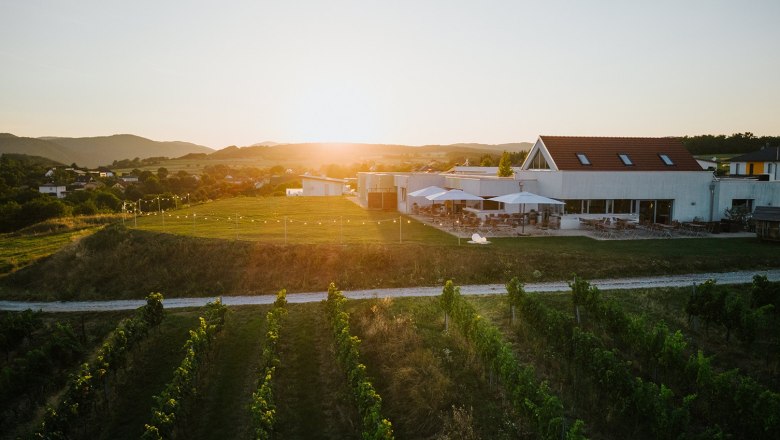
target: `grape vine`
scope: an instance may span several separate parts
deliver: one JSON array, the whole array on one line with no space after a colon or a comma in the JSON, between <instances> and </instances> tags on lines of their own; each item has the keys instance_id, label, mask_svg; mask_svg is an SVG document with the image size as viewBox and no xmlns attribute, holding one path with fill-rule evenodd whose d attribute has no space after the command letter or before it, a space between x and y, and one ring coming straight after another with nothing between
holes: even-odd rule
<instances>
[{"instance_id":1,"label":"grape vine","mask_svg":"<svg viewBox=\"0 0 780 440\"><path fill-rule=\"evenodd\" d=\"M154 439L158 440L175 438L177 433L176 429L186 417L188 412L188 406L197 394L200 374L206 362L209 349L216 335L223 327L227 310L220 298L206 305L204 316L199 318L199 324L196 328L189 331L190 337L184 344L185 356L180 365L175 369L173 378L159 395L154 397L155 403L152 409L151 423L145 425L145 429L142 439Z\"/></svg>"},{"instance_id":2,"label":"grape vine","mask_svg":"<svg viewBox=\"0 0 780 440\"><path fill-rule=\"evenodd\" d=\"M454 286L453 281L447 281L443 289L440 302L445 311L462 334L471 342L490 368L496 372L513 405L518 411L534 421L536 433L540 438L551 439L559 439L564 432L567 439L584 439L585 426L583 420L576 420L567 430L563 402L551 392L547 383L538 381L533 367L529 365L521 365L514 354L510 345L504 341L498 329L479 316L473 306L461 297L459 287Z\"/></svg>"},{"instance_id":3,"label":"grape vine","mask_svg":"<svg viewBox=\"0 0 780 440\"><path fill-rule=\"evenodd\" d=\"M391 422L381 415L381 397L375 390L367 375L365 365L359 362L359 348L360 340L350 334L349 317L348 313L343 310L344 303L347 301L342 292L337 289L335 284L331 283L328 289L328 294L326 303L336 343L337 356L342 366L346 371L347 377L362 420L362 438L369 440L388 440L394 438Z\"/></svg>"},{"instance_id":4,"label":"grape vine","mask_svg":"<svg viewBox=\"0 0 780 440\"><path fill-rule=\"evenodd\" d=\"M273 394L273 382L275 370L280 364L278 349L282 318L287 314L286 292L284 289L278 292L272 309L266 314L267 327L261 361L260 372L257 391L253 393L252 399L251 410L256 440L266 440L272 437L276 416Z\"/></svg>"}]
</instances>

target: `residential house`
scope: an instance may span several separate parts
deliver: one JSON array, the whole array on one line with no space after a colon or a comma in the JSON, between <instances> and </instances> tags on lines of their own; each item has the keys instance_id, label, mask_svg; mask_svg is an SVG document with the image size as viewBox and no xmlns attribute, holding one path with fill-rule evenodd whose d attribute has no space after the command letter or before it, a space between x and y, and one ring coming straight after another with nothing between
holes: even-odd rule
<instances>
[{"instance_id":1,"label":"residential house","mask_svg":"<svg viewBox=\"0 0 780 440\"><path fill-rule=\"evenodd\" d=\"M773 181L780 180L780 147L765 147L760 150L741 155L730 159L730 166L729 172L731 176L755 176Z\"/></svg>"},{"instance_id":2,"label":"residential house","mask_svg":"<svg viewBox=\"0 0 780 440\"><path fill-rule=\"evenodd\" d=\"M67 191L66 186L57 184L50 183L50 184L39 185L39 192L45 194L54 196L60 199L65 198Z\"/></svg>"}]
</instances>

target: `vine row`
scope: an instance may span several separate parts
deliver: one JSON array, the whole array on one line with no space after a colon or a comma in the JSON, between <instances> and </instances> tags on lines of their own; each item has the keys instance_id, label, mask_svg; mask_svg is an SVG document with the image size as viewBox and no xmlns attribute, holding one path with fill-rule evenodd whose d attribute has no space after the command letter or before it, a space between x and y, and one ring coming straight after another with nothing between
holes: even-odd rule
<instances>
[{"instance_id":1,"label":"vine row","mask_svg":"<svg viewBox=\"0 0 780 440\"><path fill-rule=\"evenodd\" d=\"M275 370L280 364L278 349L282 318L287 314L286 290L278 291L273 307L266 315L267 327L261 361L257 391L252 394L252 403L250 407L255 433L255 439L264 440L272 438L276 417L276 412L273 394L273 382Z\"/></svg>"},{"instance_id":2,"label":"vine row","mask_svg":"<svg viewBox=\"0 0 780 440\"><path fill-rule=\"evenodd\" d=\"M216 335L223 327L227 310L220 298L206 304L205 317L199 317L199 325L194 329L189 331L190 338L184 344L185 356L180 365L175 369L173 378L159 395L154 397L155 403L152 409L151 423L145 425L145 431L141 438L158 440L175 438L177 428L180 424L180 420L186 418L188 410L187 404L192 402L198 391L198 385L202 368L206 361L210 346Z\"/></svg>"},{"instance_id":3,"label":"vine row","mask_svg":"<svg viewBox=\"0 0 780 440\"><path fill-rule=\"evenodd\" d=\"M39 430L34 434L34 438L70 438L77 428L80 421L84 427L86 417L91 414L100 398L99 385L102 381L104 397L107 401L108 373L115 373L126 365L128 352L145 338L149 331L160 324L164 318L163 297L160 293L152 293L146 297L147 304L138 309L133 317L122 320L97 351L95 359L91 364L87 363L82 364L78 372L69 379L64 394L56 405L47 407L43 422Z\"/></svg>"},{"instance_id":4,"label":"vine row","mask_svg":"<svg viewBox=\"0 0 780 440\"><path fill-rule=\"evenodd\" d=\"M584 280L577 279L571 284L573 303L583 305L592 319L618 344L632 350L647 364L653 366L653 375L657 381L659 368L664 374L664 378L690 393L696 393L697 397L692 407L695 418L713 421L714 434L719 435L720 431L744 434L752 438L780 438L780 394L770 391L750 377L741 374L735 369L719 373L713 370L711 357L706 357L701 350L686 357L687 342L680 331L671 332L663 321L650 325L646 319L625 313L616 302L603 300L597 288ZM714 288L714 283L706 282L695 297L708 299L710 290ZM755 277L753 291L762 288L766 278Z\"/></svg>"},{"instance_id":5,"label":"vine row","mask_svg":"<svg viewBox=\"0 0 780 440\"><path fill-rule=\"evenodd\" d=\"M336 343L337 356L342 366L346 371L347 377L362 420L362 435L363 439L378 440L383 439L388 440L394 438L391 422L381 415L381 397L375 390L367 375L365 365L359 362L359 347L360 341L357 337L350 334L349 315L343 309L346 299L341 291L336 288L335 283L329 285L326 305Z\"/></svg>"},{"instance_id":6,"label":"vine row","mask_svg":"<svg viewBox=\"0 0 780 440\"><path fill-rule=\"evenodd\" d=\"M567 439L584 439L585 423L578 419L567 430L563 404L557 396L552 393L547 382L538 382L533 366L520 364L509 343L505 342L498 329L479 316L473 306L463 299L458 288L450 281L446 282L439 300L445 313L445 323L450 317L463 335L472 343L491 369L496 372L513 405L516 409L534 422L536 433L542 439L560 439L564 433Z\"/></svg>"}]
</instances>

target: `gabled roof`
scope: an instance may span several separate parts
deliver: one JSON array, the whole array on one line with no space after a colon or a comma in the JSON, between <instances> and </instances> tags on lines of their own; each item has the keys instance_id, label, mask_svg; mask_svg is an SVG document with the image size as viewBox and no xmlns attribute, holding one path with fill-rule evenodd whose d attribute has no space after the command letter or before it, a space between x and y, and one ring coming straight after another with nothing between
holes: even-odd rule
<instances>
[{"instance_id":1,"label":"gabled roof","mask_svg":"<svg viewBox=\"0 0 780 440\"><path fill-rule=\"evenodd\" d=\"M780 207L764 206L757 206L753 214L753 219L761 221L776 221L780 222Z\"/></svg>"},{"instance_id":2,"label":"gabled roof","mask_svg":"<svg viewBox=\"0 0 780 440\"><path fill-rule=\"evenodd\" d=\"M548 136L544 135L539 138L552 158L559 171L571 170L581 171L585 170L600 171L702 171L702 168L695 159L684 147L679 138L667 137L661 138L625 137L594 137ZM631 165L626 165L619 155L626 154L630 160ZM671 165L665 163L664 156L670 160ZM580 159L578 155L585 155L586 159Z\"/></svg>"},{"instance_id":3,"label":"gabled roof","mask_svg":"<svg viewBox=\"0 0 780 440\"><path fill-rule=\"evenodd\" d=\"M780 147L771 147L767 148L762 148L761 150L755 151L731 158L729 162L780 162Z\"/></svg>"}]
</instances>

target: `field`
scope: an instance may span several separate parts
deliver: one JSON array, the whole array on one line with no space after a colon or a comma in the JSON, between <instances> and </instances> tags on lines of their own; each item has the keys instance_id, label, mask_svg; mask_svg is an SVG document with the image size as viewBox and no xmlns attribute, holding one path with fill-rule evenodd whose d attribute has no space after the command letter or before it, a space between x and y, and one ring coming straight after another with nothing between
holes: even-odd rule
<instances>
[{"instance_id":1,"label":"field","mask_svg":"<svg viewBox=\"0 0 780 440\"><path fill-rule=\"evenodd\" d=\"M278 244L290 244L397 243L403 242L416 243L443 244L454 239L436 229L395 213L365 210L344 197L238 197L193 206L164 213L152 211L126 222L130 226L140 229L201 237L251 241Z\"/></svg>"},{"instance_id":2,"label":"field","mask_svg":"<svg viewBox=\"0 0 780 440\"><path fill-rule=\"evenodd\" d=\"M689 288L602 292L581 310L582 323L577 325L570 294L531 295L517 303L516 320L513 324L507 294L454 299L448 311L450 331L446 331L442 298L378 299L345 302L350 333L360 339L359 358L365 365L367 377L381 398L381 416L391 421L396 438L559 438L561 429L591 438L649 438L686 436L704 438L749 432L752 438L775 438L780 427L770 415L779 401L777 315L770 315L751 345L725 339L725 328L715 324L706 332L686 318L685 306L691 293ZM277 438L359 438L365 430L332 329L330 304L288 304L279 326L278 357L272 382L274 415L273 431ZM221 332L217 333L200 365L195 392L183 399L175 431L179 437L207 439L250 438L256 427L250 407L268 347L266 314L272 306L247 306L230 308ZM99 392L97 403L81 422L71 425L70 438L138 438L151 418L151 407L184 355L180 348L204 309L169 311L161 324L128 352L127 365L110 377L105 397ZM630 348L590 311L595 307L610 307L613 313L638 322L647 333L673 340L678 329L686 343L663 364L636 347ZM615 364L603 371L628 374L628 388L644 384L642 401L618 385L601 385L587 365L578 365L578 351L561 350L552 338L560 331L563 338L586 334L596 350L605 350ZM527 402L535 402L540 392L555 404L540 412L528 410L530 403L517 403L517 390L504 372L518 370L527 383L523 390ZM11 427L0 438L32 430L41 416L40 408L27 416L5 410ZM128 313L89 314L86 321L93 341ZM698 349L704 351L714 383L688 378ZM727 388L768 408L742 407L736 417L737 397L720 394ZM534 321L540 310L554 318L543 329L535 326ZM562 418L548 420L559 429L551 436L540 422L559 412ZM47 320L63 318L78 324L80 314L48 315ZM486 350L484 344L493 339L510 351ZM44 390L50 404L56 403L59 393L52 386ZM751 286L729 288L738 295L746 295ZM25 350L16 349L7 356L10 363ZM668 333L657 333L658 321L668 325ZM673 394L652 394L666 387ZM691 401L682 398L691 392L697 394ZM494 356L504 356L500 369ZM96 345L88 344L86 358ZM569 330L555 330L559 323Z\"/></svg>"}]
</instances>

